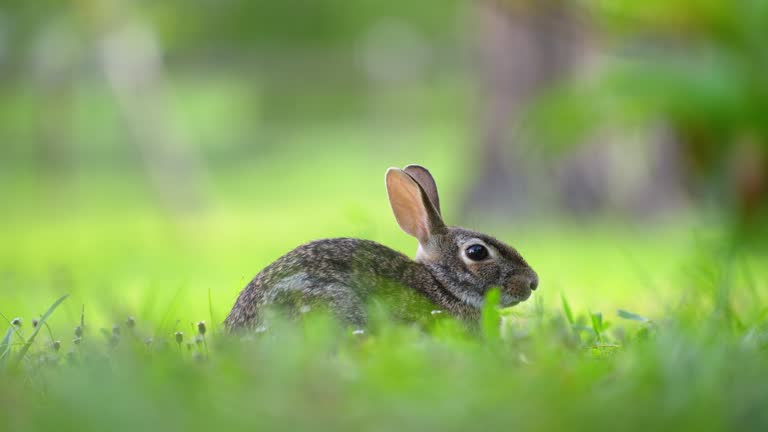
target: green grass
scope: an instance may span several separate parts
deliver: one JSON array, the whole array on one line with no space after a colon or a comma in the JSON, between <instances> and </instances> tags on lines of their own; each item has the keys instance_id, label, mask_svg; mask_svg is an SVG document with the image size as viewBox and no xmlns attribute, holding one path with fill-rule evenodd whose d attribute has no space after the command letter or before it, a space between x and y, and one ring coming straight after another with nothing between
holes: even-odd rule
<instances>
[{"instance_id":1,"label":"green grass","mask_svg":"<svg viewBox=\"0 0 768 432\"><path fill-rule=\"evenodd\" d=\"M158 321L137 319L135 328L120 322L119 338L109 329L100 332L85 314L85 333L77 346L68 342L79 319L53 327L53 337L64 340L58 352L39 337L16 371L5 368L0 397L4 408L2 422L13 430L244 430L249 429L374 430L407 429L464 430L478 428L556 430L568 429L623 430L691 429L700 430L761 429L766 423L768 339L764 306L725 313L715 285L694 287L684 294L701 296L694 302L665 306L647 317L624 311L591 312L571 305L566 294L550 308L537 301L517 313L486 306L479 334L467 332L451 320L438 316L426 331L382 322L365 335L354 335L322 317L310 317L299 323L277 325L266 332L239 339L206 332L204 342L190 344L197 332L191 321L199 318L179 309L171 315L183 319L173 328L157 330ZM184 331L183 342L177 345L172 331ZM32 328L28 319L19 331L29 334ZM726 262L713 271L725 271ZM74 306L70 298L62 305Z\"/></svg>"},{"instance_id":2,"label":"green grass","mask_svg":"<svg viewBox=\"0 0 768 432\"><path fill-rule=\"evenodd\" d=\"M302 242L324 237L353 236L375 240L413 256L416 242L398 229L386 200L382 177L387 166L426 161L438 180L445 219L454 224L465 186L468 131L448 118L397 123L395 129L362 115L362 126L312 125L243 128L250 118L231 118L229 143L254 139L256 152L234 160L239 151L212 146L219 132L189 118L210 118L239 94L234 88L228 99L187 104L178 122L200 124L194 135L211 145L207 151L225 162L212 163L202 187L207 200L203 211L182 216L167 212L131 162L99 163L115 149L107 145L90 154L87 143L118 143L112 123L83 121L84 153L96 159L69 176L44 175L10 163L0 173L0 313L0 395L0 431L272 430L648 430L671 429L709 430L764 429L768 424L768 307L768 266L761 250L730 247L724 229L695 215L658 225L630 224L619 220L567 221L558 216L535 221L477 222L470 227L489 232L518 248L542 279L531 301L501 312L488 303L478 332L468 332L443 315L435 315L426 330L379 321L362 336L318 316L294 324L285 323L244 339L222 336L220 324L245 283L265 265ZM59 297L68 296L36 330L32 325ZM206 321L206 339L196 343L198 321ZM18 316L24 321L19 329L9 323ZM183 332L182 344L176 344L175 332Z\"/></svg>"},{"instance_id":3,"label":"green grass","mask_svg":"<svg viewBox=\"0 0 768 432\"><path fill-rule=\"evenodd\" d=\"M398 230L385 203L380 178L368 179L353 166L319 182L305 181L311 175L299 170L292 178L303 185L292 208L291 186L278 180L274 189L250 188L276 173L242 179L217 175L216 204L197 216L173 218L151 203L145 191L113 177L74 187L69 197L77 202L52 205L34 182L6 209L0 249L1 312L10 320L21 316L24 325L8 334L9 344L1 344L0 424L7 430L392 430L563 429L630 430L684 429L699 430L759 429L768 426L768 338L765 257L751 250L728 250L721 231L679 222L665 226L639 227L616 223L577 225L542 223L503 227L494 233L518 247L542 277L541 287L529 302L507 311L487 306L479 333L469 332L439 314L426 331L382 321L364 335L355 335L320 316L297 323L286 323L243 339L222 336L219 325L241 287L264 265L301 242L322 236L349 235L371 238L411 254L415 244ZM69 294L33 339L32 323L56 298ZM205 342L195 342L197 321L207 321ZM83 318L85 331L76 345L74 330ZM242 201L243 191L252 191L252 202ZM184 332L181 345L173 339L176 331ZM451 207L451 193L444 194L446 210ZM135 317L135 328L126 326L128 316Z\"/></svg>"}]
</instances>

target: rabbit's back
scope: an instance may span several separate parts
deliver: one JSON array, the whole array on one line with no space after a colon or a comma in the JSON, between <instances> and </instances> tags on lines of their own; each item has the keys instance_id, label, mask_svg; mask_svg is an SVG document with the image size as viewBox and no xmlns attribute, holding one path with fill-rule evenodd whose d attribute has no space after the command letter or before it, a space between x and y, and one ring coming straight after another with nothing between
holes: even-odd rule
<instances>
[{"instance_id":1,"label":"rabbit's back","mask_svg":"<svg viewBox=\"0 0 768 432\"><path fill-rule=\"evenodd\" d=\"M410 314L417 309L428 309L434 302L432 292L437 289L435 280L426 269L403 254L372 241L349 238L317 240L298 247L275 261L257 274L241 293L225 322L228 328L251 327L259 324L263 318L260 313L265 307L279 307L284 315L293 316L319 306L327 307L343 321L362 326L366 320L366 306L373 297L387 297L395 309L407 307ZM405 310L396 311L399 315L404 314Z\"/></svg>"}]
</instances>

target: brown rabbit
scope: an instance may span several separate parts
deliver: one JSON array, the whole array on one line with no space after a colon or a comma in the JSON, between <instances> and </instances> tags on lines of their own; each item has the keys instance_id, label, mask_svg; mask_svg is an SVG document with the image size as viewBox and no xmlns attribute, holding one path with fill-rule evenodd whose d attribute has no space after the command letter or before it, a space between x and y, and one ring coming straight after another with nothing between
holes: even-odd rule
<instances>
[{"instance_id":1,"label":"brown rabbit","mask_svg":"<svg viewBox=\"0 0 768 432\"><path fill-rule=\"evenodd\" d=\"M341 238L317 240L298 247L266 267L242 290L225 322L229 330L262 325L264 308L276 307L291 316L307 311L316 306L326 307L344 322L357 326L365 326L368 307L373 300L384 299L396 316L406 319L414 319L432 310L440 310L462 319L477 319L486 292L493 287L501 287L501 305L511 306L528 299L538 284L538 276L515 249L490 236L462 228L446 226L442 221L436 184L428 170L420 166L411 165L403 169L391 168L386 172L386 186L391 206L400 227L419 241L415 260L385 246L368 240Z\"/></svg>"}]
</instances>

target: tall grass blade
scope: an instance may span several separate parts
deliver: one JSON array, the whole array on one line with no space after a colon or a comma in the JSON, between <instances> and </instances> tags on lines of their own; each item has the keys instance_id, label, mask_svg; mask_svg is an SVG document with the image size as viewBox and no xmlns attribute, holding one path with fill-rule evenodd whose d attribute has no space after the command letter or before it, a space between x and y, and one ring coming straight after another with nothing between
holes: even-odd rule
<instances>
[{"instance_id":1,"label":"tall grass blade","mask_svg":"<svg viewBox=\"0 0 768 432\"><path fill-rule=\"evenodd\" d=\"M20 363L32 345L37 335L47 319L64 300L69 297L69 294L65 294L54 302L48 309L41 317L38 325L30 336L26 342L19 351L17 356L15 364Z\"/></svg>"},{"instance_id":2,"label":"tall grass blade","mask_svg":"<svg viewBox=\"0 0 768 432\"><path fill-rule=\"evenodd\" d=\"M482 310L482 328L483 334L487 340L496 340L500 339L501 328L501 315L499 309L499 305L501 296L499 288L495 288L486 293L485 301Z\"/></svg>"},{"instance_id":3,"label":"tall grass blade","mask_svg":"<svg viewBox=\"0 0 768 432\"><path fill-rule=\"evenodd\" d=\"M591 315L592 326L598 340L598 342L602 342L602 336L603 326L602 313L592 313Z\"/></svg>"},{"instance_id":4,"label":"tall grass blade","mask_svg":"<svg viewBox=\"0 0 768 432\"><path fill-rule=\"evenodd\" d=\"M168 326L172 319L171 317L176 313L178 306L180 300L185 292L187 286L183 283L178 286L173 295L164 314L159 322L156 326L155 330L155 334L163 334L169 329Z\"/></svg>"},{"instance_id":5,"label":"tall grass blade","mask_svg":"<svg viewBox=\"0 0 768 432\"><path fill-rule=\"evenodd\" d=\"M210 286L208 289L208 295L209 317L210 321L209 323L210 329L212 334L215 334L216 326L218 322L215 318L214 315L214 311L212 299L212 292Z\"/></svg>"},{"instance_id":6,"label":"tall grass blade","mask_svg":"<svg viewBox=\"0 0 768 432\"><path fill-rule=\"evenodd\" d=\"M563 309L566 317L569 323L569 324L573 325L574 323L574 319L571 308L570 307L566 297L565 297L564 293L561 292L561 300Z\"/></svg>"},{"instance_id":7,"label":"tall grass blade","mask_svg":"<svg viewBox=\"0 0 768 432\"><path fill-rule=\"evenodd\" d=\"M11 348L10 341L14 331L12 324L8 329L3 338L0 342L0 365L4 364L5 360L9 354Z\"/></svg>"},{"instance_id":8,"label":"tall grass blade","mask_svg":"<svg viewBox=\"0 0 768 432\"><path fill-rule=\"evenodd\" d=\"M0 313L0 317L2 317L9 327L0 344L0 365L4 364L10 356L11 350L11 340L14 333L18 334L19 338L23 340L23 336L18 330L4 314Z\"/></svg>"}]
</instances>

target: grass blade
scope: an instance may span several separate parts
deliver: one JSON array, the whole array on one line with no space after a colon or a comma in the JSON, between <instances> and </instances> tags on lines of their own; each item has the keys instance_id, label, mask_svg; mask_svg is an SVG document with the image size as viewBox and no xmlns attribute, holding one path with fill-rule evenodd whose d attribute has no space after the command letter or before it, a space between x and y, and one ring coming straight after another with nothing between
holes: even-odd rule
<instances>
[{"instance_id":1,"label":"grass blade","mask_svg":"<svg viewBox=\"0 0 768 432\"><path fill-rule=\"evenodd\" d=\"M572 311L566 298L564 294L564 293L561 292L561 298L562 306L569 324L573 325L574 323L574 318L572 312Z\"/></svg>"},{"instance_id":2,"label":"grass blade","mask_svg":"<svg viewBox=\"0 0 768 432\"><path fill-rule=\"evenodd\" d=\"M501 296L499 288L495 288L486 293L485 301L482 310L482 331L486 339L491 340L499 340L501 331L500 327L501 317L499 310L499 304Z\"/></svg>"},{"instance_id":3,"label":"grass blade","mask_svg":"<svg viewBox=\"0 0 768 432\"><path fill-rule=\"evenodd\" d=\"M69 294L65 294L65 295L56 300L41 317L38 325L30 336L29 338L19 351L19 352L16 358L16 364L20 363L30 348L34 341L37 335L47 319L64 300L69 297Z\"/></svg>"},{"instance_id":4,"label":"grass blade","mask_svg":"<svg viewBox=\"0 0 768 432\"><path fill-rule=\"evenodd\" d=\"M592 326L599 342L602 342L602 336L603 326L602 313L592 313L591 316Z\"/></svg>"},{"instance_id":5,"label":"grass blade","mask_svg":"<svg viewBox=\"0 0 768 432\"><path fill-rule=\"evenodd\" d=\"M620 318L637 321L646 323L652 321L649 319L634 313L621 309L617 310L617 314Z\"/></svg>"},{"instance_id":6,"label":"grass blade","mask_svg":"<svg viewBox=\"0 0 768 432\"><path fill-rule=\"evenodd\" d=\"M209 309L210 329L212 334L215 334L215 326L217 325L217 321L214 317L214 311L212 299L212 292L210 286L208 289L208 299Z\"/></svg>"},{"instance_id":7,"label":"grass blade","mask_svg":"<svg viewBox=\"0 0 768 432\"><path fill-rule=\"evenodd\" d=\"M13 334L16 333L23 342L23 335L19 331L4 314L0 313L0 317L2 317L9 327L7 332L0 343L0 364L4 363L10 355L11 349L11 339Z\"/></svg>"},{"instance_id":8,"label":"grass blade","mask_svg":"<svg viewBox=\"0 0 768 432\"><path fill-rule=\"evenodd\" d=\"M155 334L164 334L168 329L167 327L171 321L171 317L175 314L178 307L178 303L183 296L186 290L187 286L186 284L180 284L175 291L170 301L166 310L161 319L157 325L155 329Z\"/></svg>"},{"instance_id":9,"label":"grass blade","mask_svg":"<svg viewBox=\"0 0 768 432\"><path fill-rule=\"evenodd\" d=\"M4 363L5 358L10 352L11 347L10 342L12 336L14 331L12 324L8 329L3 338L0 342L0 364Z\"/></svg>"}]
</instances>

